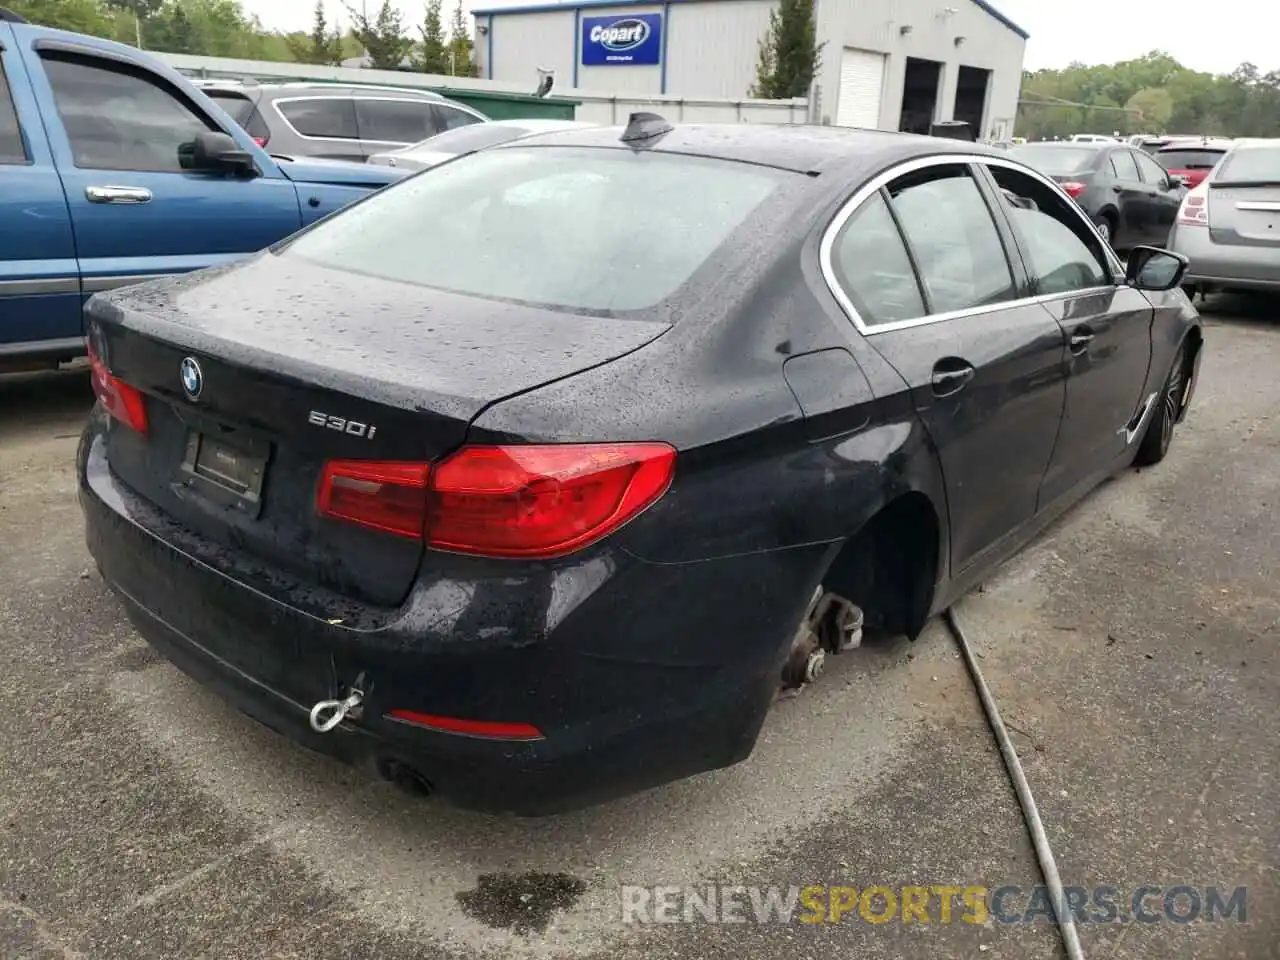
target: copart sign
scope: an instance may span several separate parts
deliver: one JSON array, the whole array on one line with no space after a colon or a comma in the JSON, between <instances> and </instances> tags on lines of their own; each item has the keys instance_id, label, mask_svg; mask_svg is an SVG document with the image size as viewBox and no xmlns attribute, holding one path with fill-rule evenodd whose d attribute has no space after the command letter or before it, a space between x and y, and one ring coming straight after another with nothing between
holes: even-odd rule
<instances>
[{"instance_id":1,"label":"copart sign","mask_svg":"<svg viewBox=\"0 0 1280 960\"><path fill-rule=\"evenodd\" d=\"M581 61L584 66L611 65L656 65L661 62L662 46L662 14L655 13L605 17L586 17L582 18Z\"/></svg>"}]
</instances>

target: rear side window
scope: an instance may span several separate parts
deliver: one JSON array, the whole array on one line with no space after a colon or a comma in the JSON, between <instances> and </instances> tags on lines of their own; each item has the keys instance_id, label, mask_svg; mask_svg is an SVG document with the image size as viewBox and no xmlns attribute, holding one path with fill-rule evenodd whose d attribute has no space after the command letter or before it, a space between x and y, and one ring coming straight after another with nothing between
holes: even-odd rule
<instances>
[{"instance_id":1,"label":"rear side window","mask_svg":"<svg viewBox=\"0 0 1280 960\"><path fill-rule=\"evenodd\" d=\"M1156 159L1167 170L1208 170L1213 168L1222 158L1226 151L1206 149L1177 149L1157 151Z\"/></svg>"},{"instance_id":2,"label":"rear side window","mask_svg":"<svg viewBox=\"0 0 1280 960\"><path fill-rule=\"evenodd\" d=\"M229 91L207 90L206 94L234 119L239 126L245 127L254 110L254 105L251 99L239 93Z\"/></svg>"},{"instance_id":3,"label":"rear side window","mask_svg":"<svg viewBox=\"0 0 1280 960\"><path fill-rule=\"evenodd\" d=\"M609 312L648 309L670 296L704 265L791 173L719 160L626 150L544 147L500 148L463 157L381 191L303 233L276 252L344 270L462 293L570 310Z\"/></svg>"},{"instance_id":4,"label":"rear side window","mask_svg":"<svg viewBox=\"0 0 1280 960\"><path fill-rule=\"evenodd\" d=\"M1274 148L1251 147L1230 153L1223 162L1216 176L1217 182L1243 181L1247 182L1260 181L1272 183L1280 183L1280 149Z\"/></svg>"},{"instance_id":5,"label":"rear side window","mask_svg":"<svg viewBox=\"0 0 1280 960\"><path fill-rule=\"evenodd\" d=\"M1134 157L1128 150L1119 150L1110 153L1110 163L1116 177L1121 180L1130 181L1137 181L1141 179Z\"/></svg>"},{"instance_id":6,"label":"rear side window","mask_svg":"<svg viewBox=\"0 0 1280 960\"><path fill-rule=\"evenodd\" d=\"M27 158L23 139L17 117L16 110L4 71L3 63L0 63L0 164L19 164L27 162Z\"/></svg>"},{"instance_id":7,"label":"rear side window","mask_svg":"<svg viewBox=\"0 0 1280 960\"><path fill-rule=\"evenodd\" d=\"M832 263L839 285L867 326L876 326L922 317L926 312L924 301L913 267L899 231L880 192L862 203L841 229L832 247Z\"/></svg>"},{"instance_id":8,"label":"rear side window","mask_svg":"<svg viewBox=\"0 0 1280 960\"><path fill-rule=\"evenodd\" d=\"M441 130L449 130L472 125L482 122L479 118L467 112L448 105L435 104L432 108L435 115L437 127Z\"/></svg>"},{"instance_id":9,"label":"rear side window","mask_svg":"<svg viewBox=\"0 0 1280 960\"><path fill-rule=\"evenodd\" d=\"M334 97L330 98L306 98L277 101L275 106L298 134L311 138L357 140L358 136L354 103L350 98Z\"/></svg>"},{"instance_id":10,"label":"rear side window","mask_svg":"<svg viewBox=\"0 0 1280 960\"><path fill-rule=\"evenodd\" d=\"M360 139L378 142L401 143L409 144L416 143L437 133L442 130L431 103L412 100L379 100L357 99L355 103Z\"/></svg>"},{"instance_id":11,"label":"rear side window","mask_svg":"<svg viewBox=\"0 0 1280 960\"><path fill-rule=\"evenodd\" d=\"M926 292L930 314L962 311L1014 299L1015 287L1009 262L992 215L975 180L963 165L945 165L906 175L888 186L892 206L915 258Z\"/></svg>"},{"instance_id":12,"label":"rear side window","mask_svg":"<svg viewBox=\"0 0 1280 960\"><path fill-rule=\"evenodd\" d=\"M58 110L71 145L76 167L89 169L160 172L181 172L179 148L192 142L199 133L217 129L213 122L148 72L97 59L46 55L42 58Z\"/></svg>"}]
</instances>

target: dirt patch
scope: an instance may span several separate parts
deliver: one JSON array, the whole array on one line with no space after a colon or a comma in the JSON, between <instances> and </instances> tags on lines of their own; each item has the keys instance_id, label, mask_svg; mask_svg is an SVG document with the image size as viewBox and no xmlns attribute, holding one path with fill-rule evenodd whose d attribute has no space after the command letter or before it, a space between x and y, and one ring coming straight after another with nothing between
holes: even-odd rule
<instances>
[{"instance_id":1,"label":"dirt patch","mask_svg":"<svg viewBox=\"0 0 1280 960\"><path fill-rule=\"evenodd\" d=\"M587 888L582 880L567 874L534 872L521 874L486 874L480 876L475 890L457 893L457 899L463 911L476 920L493 928L506 929L520 935L545 932L555 912L571 907Z\"/></svg>"}]
</instances>

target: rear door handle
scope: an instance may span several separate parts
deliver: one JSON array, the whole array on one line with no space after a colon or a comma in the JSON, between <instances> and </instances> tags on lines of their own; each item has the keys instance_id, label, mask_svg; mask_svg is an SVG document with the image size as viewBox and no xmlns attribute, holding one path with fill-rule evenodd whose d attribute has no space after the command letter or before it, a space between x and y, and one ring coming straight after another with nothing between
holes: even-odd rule
<instances>
[{"instance_id":1,"label":"rear door handle","mask_svg":"<svg viewBox=\"0 0 1280 960\"><path fill-rule=\"evenodd\" d=\"M945 397L953 395L963 389L975 376L975 368L970 364L957 358L951 358L938 361L934 366L931 379L933 392L936 397Z\"/></svg>"},{"instance_id":2,"label":"rear door handle","mask_svg":"<svg viewBox=\"0 0 1280 960\"><path fill-rule=\"evenodd\" d=\"M1070 337L1070 350L1073 355L1079 355L1087 352L1091 343L1095 336L1093 331L1085 327L1081 327L1074 330Z\"/></svg>"},{"instance_id":3,"label":"rear door handle","mask_svg":"<svg viewBox=\"0 0 1280 960\"><path fill-rule=\"evenodd\" d=\"M137 187L117 186L88 186L85 190L86 197L90 202L108 204L139 204L151 202L152 194L149 189Z\"/></svg>"}]
</instances>

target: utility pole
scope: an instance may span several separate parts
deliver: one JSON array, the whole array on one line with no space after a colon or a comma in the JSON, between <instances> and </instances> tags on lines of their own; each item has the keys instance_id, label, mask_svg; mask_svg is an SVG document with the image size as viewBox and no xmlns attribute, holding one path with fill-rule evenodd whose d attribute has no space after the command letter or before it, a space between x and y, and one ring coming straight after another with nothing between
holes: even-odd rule
<instances>
[{"instance_id":1,"label":"utility pole","mask_svg":"<svg viewBox=\"0 0 1280 960\"><path fill-rule=\"evenodd\" d=\"M143 49L142 36L139 12L135 8L135 23L136 45L139 50Z\"/></svg>"}]
</instances>

